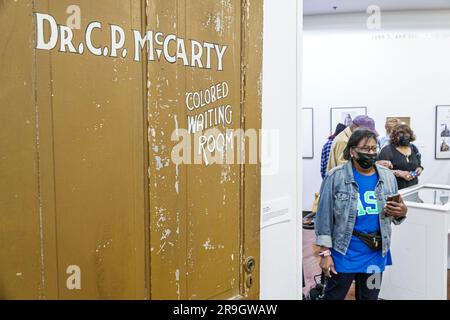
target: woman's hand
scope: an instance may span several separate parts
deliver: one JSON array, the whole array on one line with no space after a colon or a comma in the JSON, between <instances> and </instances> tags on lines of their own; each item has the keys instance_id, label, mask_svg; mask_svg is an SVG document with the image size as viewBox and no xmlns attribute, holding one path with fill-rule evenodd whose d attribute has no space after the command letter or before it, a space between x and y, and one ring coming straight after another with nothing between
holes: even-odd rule
<instances>
[{"instance_id":1,"label":"woman's hand","mask_svg":"<svg viewBox=\"0 0 450 320\"><path fill-rule=\"evenodd\" d=\"M408 210L401 196L400 197L400 202L388 201L384 209L385 215L387 216L391 216L395 218L401 218L406 216Z\"/></svg>"},{"instance_id":2,"label":"woman's hand","mask_svg":"<svg viewBox=\"0 0 450 320\"><path fill-rule=\"evenodd\" d=\"M335 274L337 274L337 273L334 266L334 262L332 256L328 256L326 257L321 257L319 265L324 273L327 277L331 277L331 272Z\"/></svg>"},{"instance_id":3,"label":"woman's hand","mask_svg":"<svg viewBox=\"0 0 450 320\"><path fill-rule=\"evenodd\" d=\"M396 176L401 178L407 181L410 181L414 179L414 178L408 171L396 170L395 175Z\"/></svg>"},{"instance_id":4,"label":"woman's hand","mask_svg":"<svg viewBox=\"0 0 450 320\"><path fill-rule=\"evenodd\" d=\"M418 167L415 171L417 175L417 177L420 176L423 171L423 168L422 167Z\"/></svg>"}]
</instances>

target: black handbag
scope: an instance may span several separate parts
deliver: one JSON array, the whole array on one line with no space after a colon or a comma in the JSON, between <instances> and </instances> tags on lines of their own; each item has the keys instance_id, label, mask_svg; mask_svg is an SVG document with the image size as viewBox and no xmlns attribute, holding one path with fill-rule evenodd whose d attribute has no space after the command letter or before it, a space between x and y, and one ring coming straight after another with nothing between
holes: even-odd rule
<instances>
[{"instance_id":1,"label":"black handbag","mask_svg":"<svg viewBox=\"0 0 450 320\"><path fill-rule=\"evenodd\" d=\"M380 250L382 247L382 239L381 234L377 233L362 233L355 230L354 229L353 234L353 235L360 239L363 242L370 248L373 250Z\"/></svg>"}]
</instances>

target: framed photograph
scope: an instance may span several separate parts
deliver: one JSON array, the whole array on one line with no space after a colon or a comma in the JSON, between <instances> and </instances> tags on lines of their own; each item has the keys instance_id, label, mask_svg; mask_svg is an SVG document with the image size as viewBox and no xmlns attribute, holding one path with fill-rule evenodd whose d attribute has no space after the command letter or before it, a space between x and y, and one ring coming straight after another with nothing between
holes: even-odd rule
<instances>
[{"instance_id":1,"label":"framed photograph","mask_svg":"<svg viewBox=\"0 0 450 320\"><path fill-rule=\"evenodd\" d=\"M386 122L392 119L397 119L399 120L401 124L405 124L411 127L411 118L409 117L387 117L386 120Z\"/></svg>"},{"instance_id":2,"label":"framed photograph","mask_svg":"<svg viewBox=\"0 0 450 320\"><path fill-rule=\"evenodd\" d=\"M303 141L303 159L314 159L314 112L313 108L303 108L302 113L302 119Z\"/></svg>"},{"instance_id":3,"label":"framed photograph","mask_svg":"<svg viewBox=\"0 0 450 320\"><path fill-rule=\"evenodd\" d=\"M435 159L450 159L450 105L437 105L436 108L435 138Z\"/></svg>"},{"instance_id":4,"label":"framed photograph","mask_svg":"<svg viewBox=\"0 0 450 320\"><path fill-rule=\"evenodd\" d=\"M330 118L330 134L333 134L336 127L339 122L347 126L350 125L353 120L356 116L363 115L367 115L367 107L334 107L336 108L331 108L330 113L331 113Z\"/></svg>"}]
</instances>

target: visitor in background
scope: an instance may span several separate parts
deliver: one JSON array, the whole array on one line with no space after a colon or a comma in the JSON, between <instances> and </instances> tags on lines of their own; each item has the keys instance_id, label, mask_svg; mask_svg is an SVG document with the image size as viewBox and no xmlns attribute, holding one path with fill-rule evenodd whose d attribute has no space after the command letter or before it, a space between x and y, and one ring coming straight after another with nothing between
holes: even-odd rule
<instances>
[{"instance_id":1,"label":"visitor in background","mask_svg":"<svg viewBox=\"0 0 450 320\"><path fill-rule=\"evenodd\" d=\"M390 136L394 127L399 124L401 124L400 120L396 118L390 118L392 119L388 119L385 124L386 136L384 136L378 139L379 150L381 151L384 147L390 143Z\"/></svg>"},{"instance_id":2,"label":"visitor in background","mask_svg":"<svg viewBox=\"0 0 450 320\"><path fill-rule=\"evenodd\" d=\"M386 200L388 196L397 194L398 190L395 177L389 169L376 164L377 150L377 142L376 135L373 131L366 129L358 129L353 132L343 153L347 163L337 167L328 173L322 183L315 225L316 243L320 248L320 267L328 278L324 295L324 300L344 300L354 280L356 300L377 300L381 286L382 276L386 265L392 264L390 252L391 236L391 223L398 224L402 223L406 217L407 209L400 195L398 202ZM375 286L370 280L374 278L378 279Z\"/></svg>"},{"instance_id":3,"label":"visitor in background","mask_svg":"<svg viewBox=\"0 0 450 320\"><path fill-rule=\"evenodd\" d=\"M379 155L379 160L389 160L392 164L392 171L396 178L399 189L403 189L418 184L418 178L422 173L424 169L421 164L421 155L417 147L411 143L416 139L414 133L408 125L404 124L399 124L394 127L390 137L391 141L389 145L385 146L381 151Z\"/></svg>"},{"instance_id":4,"label":"visitor in background","mask_svg":"<svg viewBox=\"0 0 450 320\"><path fill-rule=\"evenodd\" d=\"M362 127L366 128L373 132L377 137L378 134L375 128L375 121L371 118L365 115L360 115L355 118L350 125L346 129L336 136L332 144L331 148L328 162L326 170L327 172L334 168L347 162L344 158L343 152L346 147L350 137L355 129Z\"/></svg>"},{"instance_id":5,"label":"visitor in background","mask_svg":"<svg viewBox=\"0 0 450 320\"><path fill-rule=\"evenodd\" d=\"M327 166L329 158L331 148L334 140L340 133L346 129L345 125L341 123L340 123L336 126L334 134L328 137L328 140L325 144L322 149L321 158L321 165L320 170L322 178L322 180L325 176L327 171Z\"/></svg>"}]
</instances>

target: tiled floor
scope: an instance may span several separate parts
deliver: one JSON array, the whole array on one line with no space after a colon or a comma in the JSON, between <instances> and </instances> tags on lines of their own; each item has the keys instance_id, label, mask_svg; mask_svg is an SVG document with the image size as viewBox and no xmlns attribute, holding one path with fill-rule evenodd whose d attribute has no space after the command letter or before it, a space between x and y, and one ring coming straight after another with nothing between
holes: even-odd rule
<instances>
[{"instance_id":1,"label":"tiled floor","mask_svg":"<svg viewBox=\"0 0 450 320\"><path fill-rule=\"evenodd\" d=\"M315 236L314 234L314 230L303 230L303 267L305 279L305 287L303 291L306 294L311 287L315 285L314 276L320 274L320 270L318 258L314 256L312 243L313 244ZM352 286L345 300L355 300L354 287ZM447 295L450 299L450 269L448 272L448 279L447 284L448 288Z\"/></svg>"}]
</instances>

